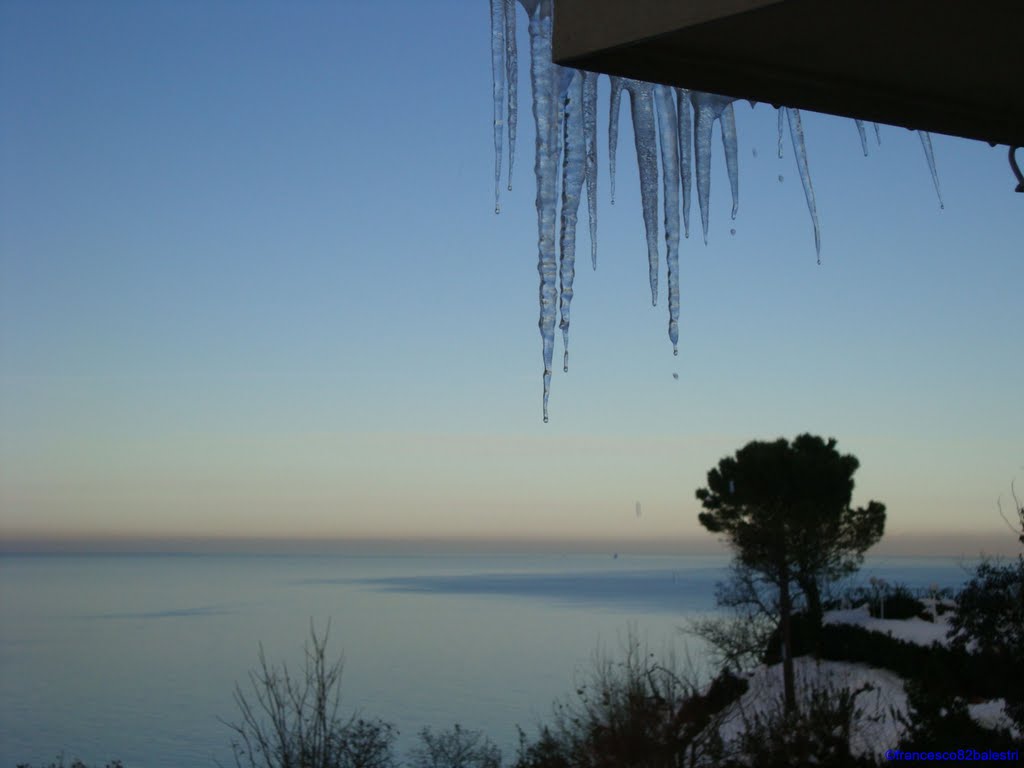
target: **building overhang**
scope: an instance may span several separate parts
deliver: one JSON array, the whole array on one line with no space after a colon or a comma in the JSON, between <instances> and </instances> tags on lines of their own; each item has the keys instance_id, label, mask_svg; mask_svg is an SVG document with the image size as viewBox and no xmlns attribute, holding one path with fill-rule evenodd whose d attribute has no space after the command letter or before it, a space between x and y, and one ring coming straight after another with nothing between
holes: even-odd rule
<instances>
[{"instance_id":1,"label":"building overhang","mask_svg":"<svg viewBox=\"0 0 1024 768\"><path fill-rule=\"evenodd\" d=\"M558 0L554 5L554 60L561 65L791 107L1014 146L1024 144L1024 5L1021 0Z\"/></svg>"}]
</instances>

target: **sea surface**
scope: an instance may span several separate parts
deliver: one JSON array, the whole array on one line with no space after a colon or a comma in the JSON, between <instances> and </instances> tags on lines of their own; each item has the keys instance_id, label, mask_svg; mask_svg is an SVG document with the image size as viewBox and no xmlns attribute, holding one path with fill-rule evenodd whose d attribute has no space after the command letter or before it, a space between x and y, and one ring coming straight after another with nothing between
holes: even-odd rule
<instances>
[{"instance_id":1,"label":"sea surface","mask_svg":"<svg viewBox=\"0 0 1024 768\"><path fill-rule=\"evenodd\" d=\"M182 768L231 764L229 729L221 721L237 716L232 694L236 682L245 686L261 645L269 661L299 665L311 622L322 632L330 621L329 654L345 656L342 710L392 721L400 732L399 751L405 753L421 727L446 728L456 723L486 732L511 758L518 724L529 732L550 715L553 700L569 695L599 652L617 658L631 635L659 656L673 650L699 674L706 673L704 646L679 631L690 619L715 612L714 584L724 576L727 559L720 556L632 556L599 555L487 556L15 555L0 557L0 768L53 760L58 754L99 764L117 758L128 768ZM970 564L947 558L869 559L858 578L879 577L916 587L960 585Z\"/></svg>"}]
</instances>

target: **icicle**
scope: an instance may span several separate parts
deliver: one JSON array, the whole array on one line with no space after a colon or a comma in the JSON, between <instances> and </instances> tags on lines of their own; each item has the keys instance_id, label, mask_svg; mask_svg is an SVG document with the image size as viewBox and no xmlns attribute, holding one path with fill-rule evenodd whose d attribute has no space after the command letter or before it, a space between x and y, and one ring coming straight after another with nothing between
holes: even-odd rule
<instances>
[{"instance_id":1,"label":"icicle","mask_svg":"<svg viewBox=\"0 0 1024 768\"><path fill-rule=\"evenodd\" d=\"M694 134L695 156L698 201L700 207L704 242L707 243L709 219L709 204L711 173L711 140L714 121L722 116L726 107L731 105L732 98L696 91L692 91L691 96L694 112ZM723 121L723 141L726 145L727 164L731 163L728 155L733 154L732 162L733 166L730 170L730 183L735 177L737 186L733 187L734 215L736 210L738 191L738 179L736 175L735 138L735 126L733 121L732 127L733 139L731 150L726 135L727 130Z\"/></svg>"},{"instance_id":2,"label":"icicle","mask_svg":"<svg viewBox=\"0 0 1024 768\"><path fill-rule=\"evenodd\" d=\"M658 290L658 223L657 219L658 181L657 141L654 111L653 84L627 78L624 85L630 96L631 113L639 174L644 224L646 231L652 306L656 306Z\"/></svg>"},{"instance_id":3,"label":"icicle","mask_svg":"<svg viewBox=\"0 0 1024 768\"><path fill-rule=\"evenodd\" d=\"M876 137L876 142L880 147L881 141L881 133L879 124L876 122L873 124Z\"/></svg>"},{"instance_id":4,"label":"icicle","mask_svg":"<svg viewBox=\"0 0 1024 768\"><path fill-rule=\"evenodd\" d=\"M854 121L859 134L860 141L863 153L866 158L868 155L868 146L866 130L863 121L854 119Z\"/></svg>"},{"instance_id":5,"label":"icicle","mask_svg":"<svg viewBox=\"0 0 1024 768\"><path fill-rule=\"evenodd\" d=\"M940 209L944 209L944 203L942 198L936 164L930 136L928 132L918 130L917 132L920 138L931 174L933 182L940 204Z\"/></svg>"},{"instance_id":6,"label":"icicle","mask_svg":"<svg viewBox=\"0 0 1024 768\"><path fill-rule=\"evenodd\" d=\"M778 123L778 134L777 151L779 159L783 159L783 145L784 123L786 115L786 107L779 107L777 111Z\"/></svg>"},{"instance_id":7,"label":"icicle","mask_svg":"<svg viewBox=\"0 0 1024 768\"><path fill-rule=\"evenodd\" d=\"M555 96L555 69L551 62L552 36L551 0L541 0L524 5L530 14L529 30L531 58L531 81L536 137L535 173L537 186L536 204L538 219L538 270L540 277L540 310L539 327L542 338L544 369L543 418L547 423L554 338L556 293L555 223L558 149L558 112Z\"/></svg>"},{"instance_id":8,"label":"icicle","mask_svg":"<svg viewBox=\"0 0 1024 768\"><path fill-rule=\"evenodd\" d=\"M611 90L610 97L609 128L609 157L610 179L610 191L611 205L615 204L615 180L619 114L620 112L621 96L624 86L623 79L618 77L610 76L610 86Z\"/></svg>"},{"instance_id":9,"label":"icicle","mask_svg":"<svg viewBox=\"0 0 1024 768\"><path fill-rule=\"evenodd\" d=\"M682 188L682 212L684 224L685 237L689 238L691 199L692 175L692 162L693 134L689 90L676 88L678 128L677 132L679 148L680 172Z\"/></svg>"},{"instance_id":10,"label":"icicle","mask_svg":"<svg viewBox=\"0 0 1024 768\"><path fill-rule=\"evenodd\" d=\"M517 128L518 96L518 60L516 30L516 0L503 0L505 7L505 56L507 95L507 119L509 146L508 183L508 190L512 191L512 178L514 165Z\"/></svg>"},{"instance_id":11,"label":"icicle","mask_svg":"<svg viewBox=\"0 0 1024 768\"><path fill-rule=\"evenodd\" d=\"M722 139L727 171L730 181L732 200L731 218L735 220L738 210L739 181L738 160L738 141L733 103L729 103L722 111L720 119Z\"/></svg>"},{"instance_id":12,"label":"icicle","mask_svg":"<svg viewBox=\"0 0 1024 768\"><path fill-rule=\"evenodd\" d=\"M495 160L495 213L500 213L500 191L505 100L504 92L506 71L504 58L506 41L505 6L504 0L490 0L492 83Z\"/></svg>"},{"instance_id":13,"label":"icicle","mask_svg":"<svg viewBox=\"0 0 1024 768\"><path fill-rule=\"evenodd\" d=\"M800 112L795 108L789 108L787 111L791 137L799 173L801 178L809 211L812 218L818 264L821 264L820 253L820 231L815 198L810 176Z\"/></svg>"},{"instance_id":14,"label":"icicle","mask_svg":"<svg viewBox=\"0 0 1024 768\"><path fill-rule=\"evenodd\" d=\"M679 139L677 135L678 117L672 88L662 85L656 85L654 91L656 103L663 175L665 236L667 255L669 322L669 336L673 346L673 353L678 355L679 285L679 280L680 204L680 180Z\"/></svg>"},{"instance_id":15,"label":"icicle","mask_svg":"<svg viewBox=\"0 0 1024 768\"><path fill-rule=\"evenodd\" d=\"M560 327L562 331L564 352L563 371L568 372L568 347L570 316L570 308L573 292L576 228L578 212L585 175L586 156L583 107L584 103L584 74L576 70L563 70L570 73L570 84L564 97L562 185L560 247L560 277L561 283L560 302L561 318Z\"/></svg>"},{"instance_id":16,"label":"icicle","mask_svg":"<svg viewBox=\"0 0 1024 768\"><path fill-rule=\"evenodd\" d=\"M583 120L585 153L586 157L585 168L592 264L592 268L596 270L597 264L597 125L596 119L598 74L587 71L583 76Z\"/></svg>"}]
</instances>

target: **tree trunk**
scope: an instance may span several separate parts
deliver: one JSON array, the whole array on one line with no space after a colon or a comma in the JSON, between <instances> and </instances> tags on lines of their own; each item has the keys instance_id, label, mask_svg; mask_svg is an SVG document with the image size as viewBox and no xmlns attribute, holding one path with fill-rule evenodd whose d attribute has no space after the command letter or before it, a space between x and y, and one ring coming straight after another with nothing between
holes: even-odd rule
<instances>
[{"instance_id":1,"label":"tree trunk","mask_svg":"<svg viewBox=\"0 0 1024 768\"><path fill-rule=\"evenodd\" d=\"M823 618L820 590L817 578L811 575L802 580L801 586L806 598L808 615L805 623L806 631L805 640L810 639L815 658L821 658L821 630Z\"/></svg>"},{"instance_id":2,"label":"tree trunk","mask_svg":"<svg viewBox=\"0 0 1024 768\"><path fill-rule=\"evenodd\" d=\"M787 713L795 711L795 690L791 635L791 612L790 579L788 566L783 565L780 576L780 630L783 660L783 676L785 709Z\"/></svg>"}]
</instances>

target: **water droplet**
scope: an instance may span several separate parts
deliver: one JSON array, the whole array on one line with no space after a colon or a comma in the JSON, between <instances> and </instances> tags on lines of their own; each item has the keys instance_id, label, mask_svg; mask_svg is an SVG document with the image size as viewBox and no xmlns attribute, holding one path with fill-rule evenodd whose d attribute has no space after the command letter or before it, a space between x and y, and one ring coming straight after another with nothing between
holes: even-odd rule
<instances>
[{"instance_id":1,"label":"water droplet","mask_svg":"<svg viewBox=\"0 0 1024 768\"><path fill-rule=\"evenodd\" d=\"M676 372L675 372L671 375L673 375L673 379L678 380L679 378L679 374Z\"/></svg>"},{"instance_id":2,"label":"water droplet","mask_svg":"<svg viewBox=\"0 0 1024 768\"><path fill-rule=\"evenodd\" d=\"M678 356L678 348L674 346L673 350L673 354L674 356Z\"/></svg>"},{"instance_id":3,"label":"water droplet","mask_svg":"<svg viewBox=\"0 0 1024 768\"><path fill-rule=\"evenodd\" d=\"M782 183L784 180L784 176L781 174L779 174L778 177L778 182Z\"/></svg>"},{"instance_id":4,"label":"water droplet","mask_svg":"<svg viewBox=\"0 0 1024 768\"><path fill-rule=\"evenodd\" d=\"M544 415L543 420L544 423L548 423L549 419L547 415Z\"/></svg>"},{"instance_id":5,"label":"water droplet","mask_svg":"<svg viewBox=\"0 0 1024 768\"><path fill-rule=\"evenodd\" d=\"M495 210L495 214L500 214L500 205L497 205L496 203Z\"/></svg>"},{"instance_id":6,"label":"water droplet","mask_svg":"<svg viewBox=\"0 0 1024 768\"><path fill-rule=\"evenodd\" d=\"M737 229L733 228L731 229L730 230L730 234L734 236L736 235L736 230Z\"/></svg>"},{"instance_id":7,"label":"water droplet","mask_svg":"<svg viewBox=\"0 0 1024 768\"><path fill-rule=\"evenodd\" d=\"M756 147L752 150L753 157L756 159L758 156L758 151Z\"/></svg>"}]
</instances>

